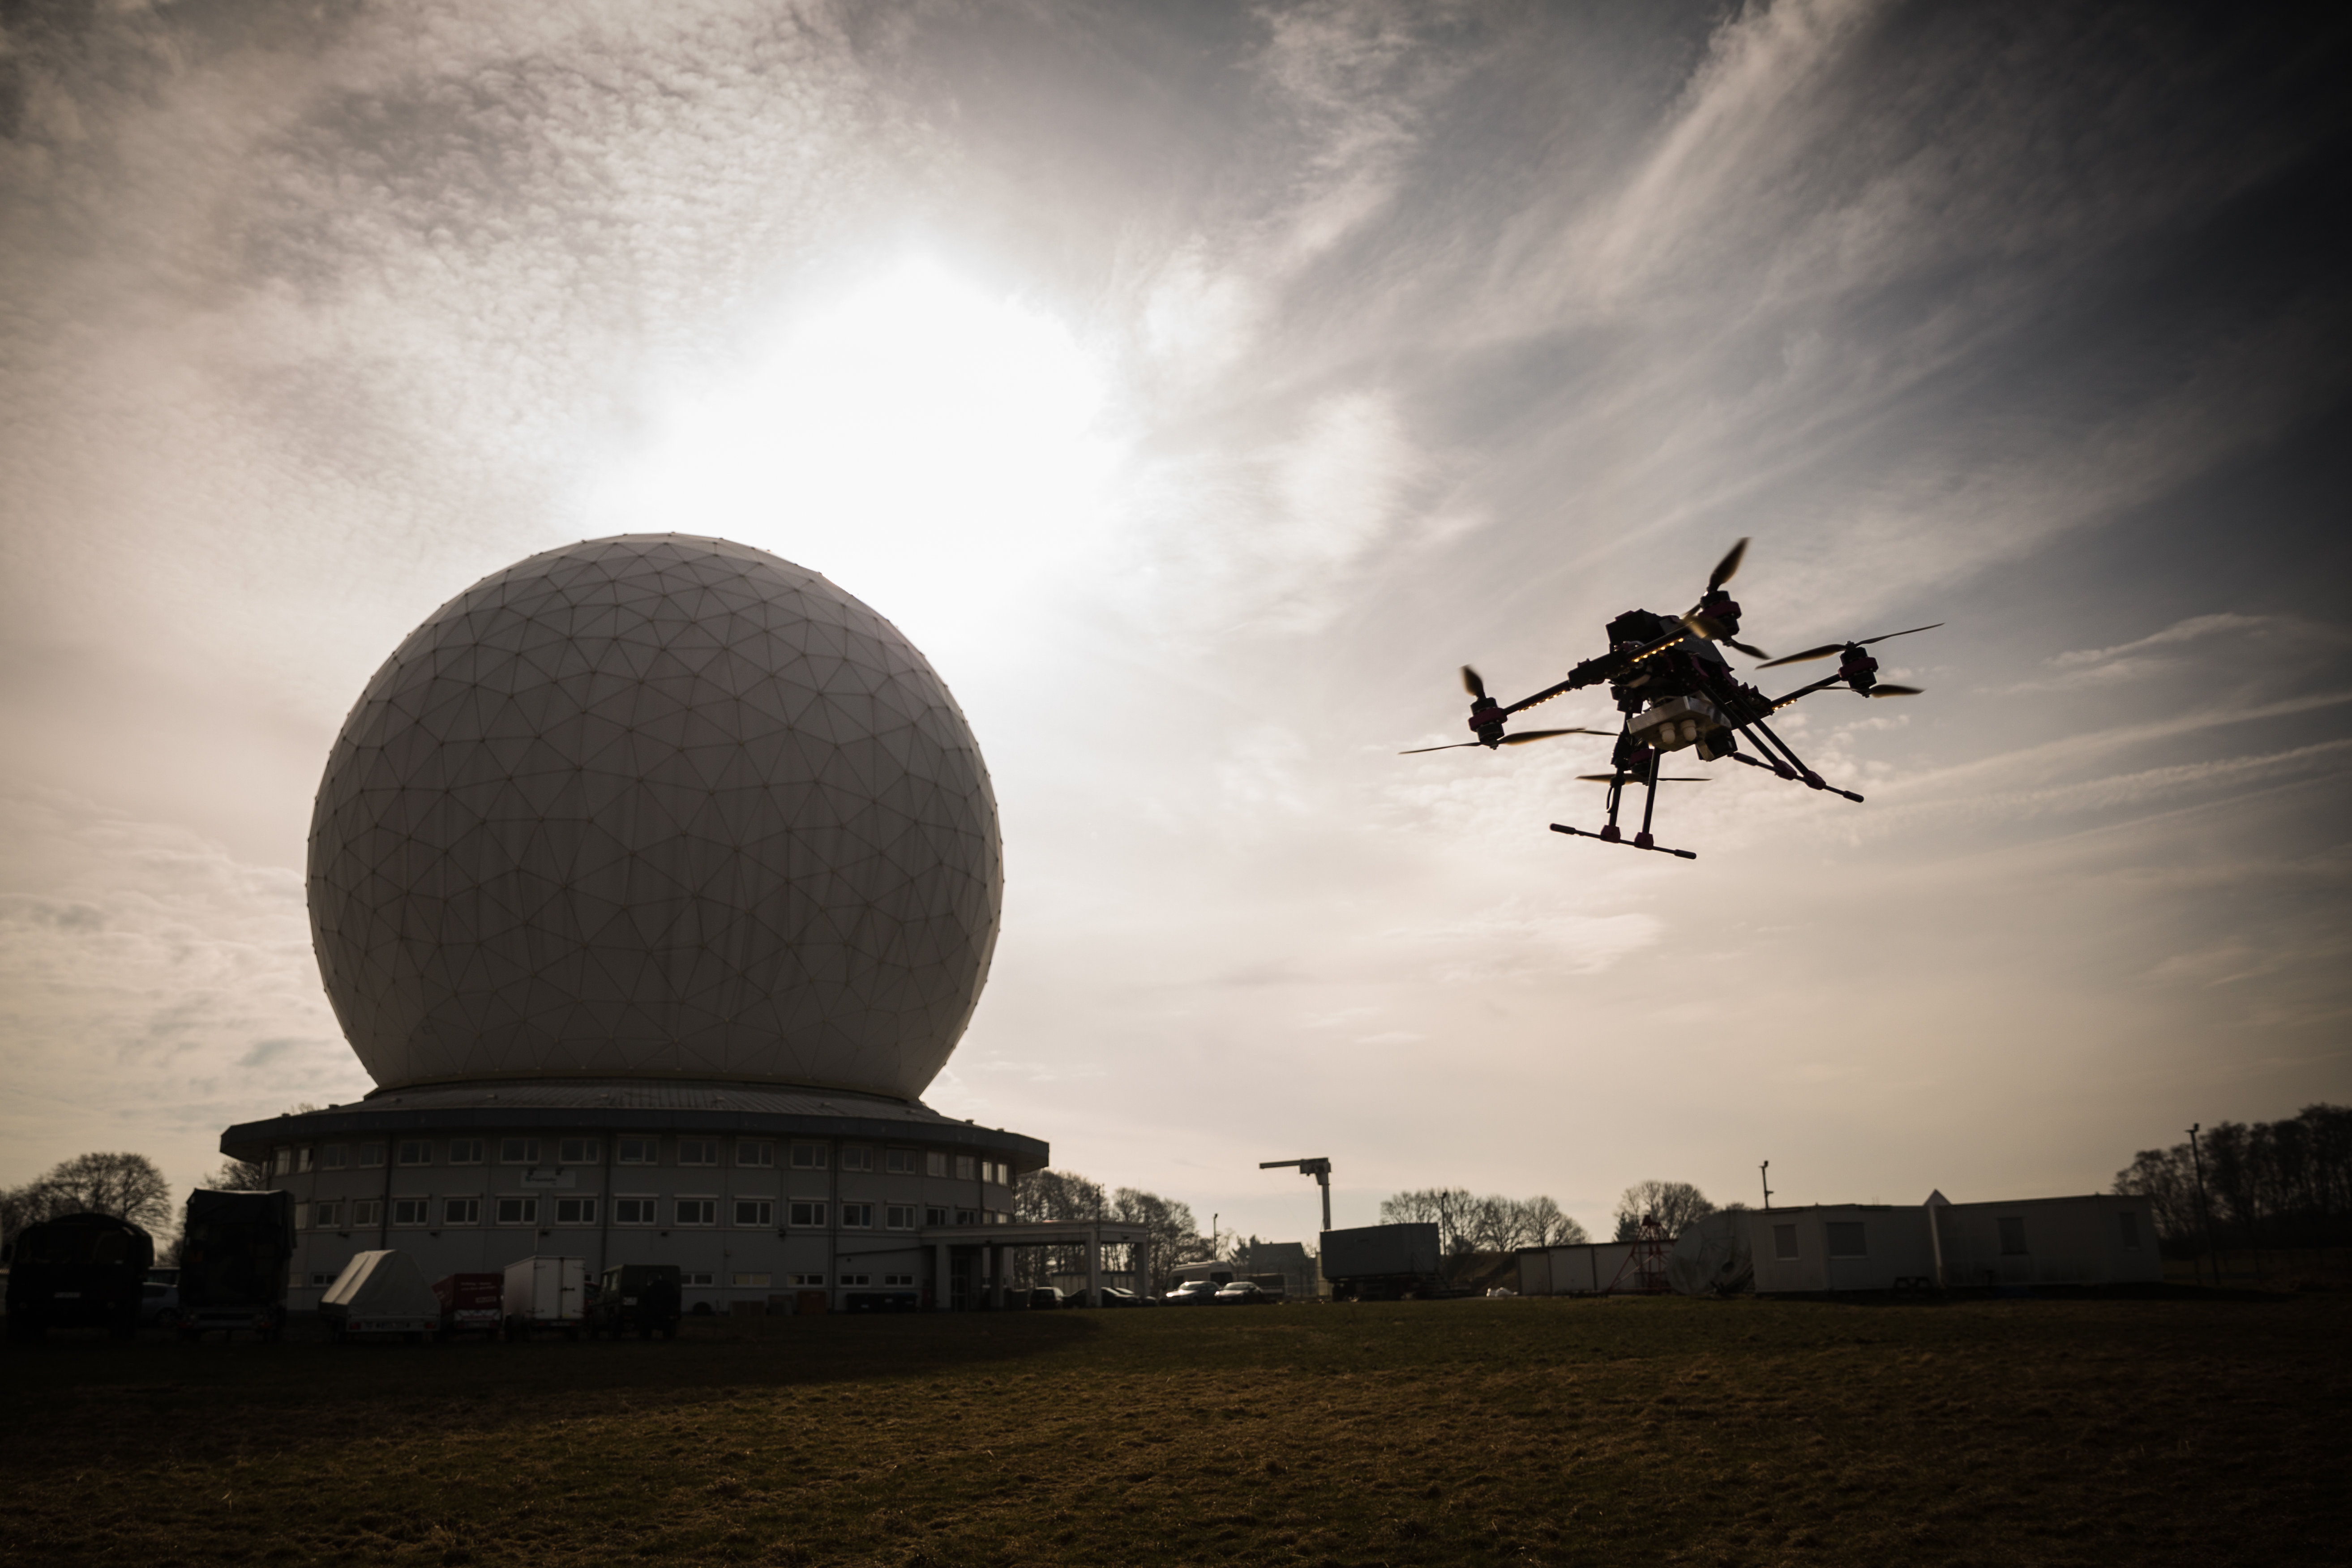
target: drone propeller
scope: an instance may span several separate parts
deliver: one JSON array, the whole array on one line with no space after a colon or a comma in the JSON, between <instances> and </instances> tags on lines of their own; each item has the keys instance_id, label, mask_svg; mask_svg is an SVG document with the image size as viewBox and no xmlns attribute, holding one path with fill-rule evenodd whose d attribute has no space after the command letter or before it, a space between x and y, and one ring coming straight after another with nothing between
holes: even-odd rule
<instances>
[{"instance_id":1,"label":"drone propeller","mask_svg":"<svg viewBox=\"0 0 2352 1568\"><path fill-rule=\"evenodd\" d=\"M1935 629L1945 623L1935 624L1863 640L1853 644L1843 643L1826 645L1794 655L1770 661L1760 668L1769 668L1823 658L1841 652L1848 647L1866 647L1877 642L1929 629Z\"/></svg>"},{"instance_id":2,"label":"drone propeller","mask_svg":"<svg viewBox=\"0 0 2352 1568\"><path fill-rule=\"evenodd\" d=\"M1708 580L1707 592L1711 595L1734 577L1741 563L1745 551L1749 542L1747 537L1741 537L1718 563Z\"/></svg>"},{"instance_id":3,"label":"drone propeller","mask_svg":"<svg viewBox=\"0 0 2352 1568\"><path fill-rule=\"evenodd\" d=\"M1619 732L1579 728L1570 728L1528 731L1504 736L1496 743L1503 746L1514 745L1561 735L1580 734L1613 736ZM1484 746L1486 742L1475 741L1425 748L1410 749L1397 754L1416 754L1442 750L1477 746Z\"/></svg>"},{"instance_id":4,"label":"drone propeller","mask_svg":"<svg viewBox=\"0 0 2352 1568\"><path fill-rule=\"evenodd\" d=\"M1625 773L1622 774L1608 774L1577 775L1580 782L1615 783L1622 779L1627 782L1643 782L1641 773ZM1706 776L1685 776L1666 775L1654 782L1714 782Z\"/></svg>"},{"instance_id":5,"label":"drone propeller","mask_svg":"<svg viewBox=\"0 0 2352 1568\"><path fill-rule=\"evenodd\" d=\"M1727 636L1721 623L1710 617L1692 613L1682 617L1682 624L1701 637L1711 642L1719 642L1759 661L1769 658L1767 653Z\"/></svg>"},{"instance_id":6,"label":"drone propeller","mask_svg":"<svg viewBox=\"0 0 2352 1568\"><path fill-rule=\"evenodd\" d=\"M1923 694L1923 689L1896 685L1877 685L1867 694L1873 698L1888 697L1900 697Z\"/></svg>"},{"instance_id":7,"label":"drone propeller","mask_svg":"<svg viewBox=\"0 0 2352 1568\"><path fill-rule=\"evenodd\" d=\"M1475 699L1484 700L1487 695L1481 677L1473 668L1465 664L1460 670L1465 689Z\"/></svg>"}]
</instances>

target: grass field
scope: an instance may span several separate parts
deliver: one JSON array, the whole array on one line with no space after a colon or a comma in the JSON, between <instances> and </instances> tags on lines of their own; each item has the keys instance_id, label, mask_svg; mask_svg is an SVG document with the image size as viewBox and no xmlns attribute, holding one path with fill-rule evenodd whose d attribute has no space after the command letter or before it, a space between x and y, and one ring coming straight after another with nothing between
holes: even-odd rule
<instances>
[{"instance_id":1,"label":"grass field","mask_svg":"<svg viewBox=\"0 0 2352 1568\"><path fill-rule=\"evenodd\" d=\"M6 1349L0 1563L703 1563L938 1564L1302 1563L2339 1563L2352 1559L2352 1297L2284 1294L2257 1300L2025 1301L1890 1306L1689 1300L1533 1300L706 1322L681 1342L350 1347L70 1340Z\"/></svg>"}]
</instances>

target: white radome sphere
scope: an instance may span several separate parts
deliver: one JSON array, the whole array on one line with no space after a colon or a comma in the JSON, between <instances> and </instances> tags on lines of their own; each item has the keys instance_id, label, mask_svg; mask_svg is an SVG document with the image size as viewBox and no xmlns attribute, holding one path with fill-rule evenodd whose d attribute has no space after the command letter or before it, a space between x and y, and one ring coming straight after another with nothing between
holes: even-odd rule
<instances>
[{"instance_id":1,"label":"white radome sphere","mask_svg":"<svg viewBox=\"0 0 2352 1568\"><path fill-rule=\"evenodd\" d=\"M683 535L634 535L589 542L535 556L478 582L414 631L365 688L333 747L317 798L309 847L308 898L316 952L339 1023L381 1087L493 1078L625 1077L786 1083L918 1097L952 1052L985 983L999 921L1003 866L995 805L977 744L945 684L885 618L815 574L745 545Z\"/></svg>"}]
</instances>

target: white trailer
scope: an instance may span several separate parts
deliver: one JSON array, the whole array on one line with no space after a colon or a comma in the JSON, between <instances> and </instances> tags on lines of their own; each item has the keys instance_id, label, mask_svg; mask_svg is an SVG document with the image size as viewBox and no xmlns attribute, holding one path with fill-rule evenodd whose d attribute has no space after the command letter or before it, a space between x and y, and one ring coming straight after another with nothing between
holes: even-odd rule
<instances>
[{"instance_id":1,"label":"white trailer","mask_svg":"<svg viewBox=\"0 0 2352 1568\"><path fill-rule=\"evenodd\" d=\"M2148 1205L2144 1197L2112 1194L1952 1204L1937 1192L1928 1200L1938 1279L1945 1288L2028 1288L2038 1285L2095 1286L2130 1283L2160 1283L2165 1276Z\"/></svg>"},{"instance_id":2,"label":"white trailer","mask_svg":"<svg viewBox=\"0 0 2352 1568\"><path fill-rule=\"evenodd\" d=\"M1597 1294L1607 1290L1619 1282L1633 1247L1631 1243L1583 1243L1517 1249L1519 1291L1523 1296Z\"/></svg>"},{"instance_id":3,"label":"white trailer","mask_svg":"<svg viewBox=\"0 0 2352 1568\"><path fill-rule=\"evenodd\" d=\"M440 1303L413 1258L399 1250L373 1250L355 1254L327 1290L319 1308L320 1318L338 1342L360 1337L398 1335L410 1343L421 1343L427 1335L437 1335L441 1323Z\"/></svg>"},{"instance_id":4,"label":"white trailer","mask_svg":"<svg viewBox=\"0 0 2352 1568\"><path fill-rule=\"evenodd\" d=\"M568 1339L578 1339L585 1319L585 1259L581 1258L533 1256L506 1266L502 1299L504 1330L509 1339L522 1339L537 1330L561 1330Z\"/></svg>"}]
</instances>

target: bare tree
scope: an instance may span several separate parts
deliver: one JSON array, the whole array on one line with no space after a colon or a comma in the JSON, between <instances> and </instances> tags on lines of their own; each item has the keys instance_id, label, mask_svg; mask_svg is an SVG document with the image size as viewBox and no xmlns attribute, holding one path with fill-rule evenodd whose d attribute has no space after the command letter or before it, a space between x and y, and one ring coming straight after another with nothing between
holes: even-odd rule
<instances>
[{"instance_id":1,"label":"bare tree","mask_svg":"<svg viewBox=\"0 0 2352 1568\"><path fill-rule=\"evenodd\" d=\"M1172 1268L1184 1262L1203 1261L1214 1257L1211 1243L1198 1234L1197 1223L1188 1205L1138 1189L1121 1187L1113 1194L1109 1217L1121 1223L1143 1226L1150 1239L1152 1279L1147 1288L1150 1293L1157 1293L1172 1280Z\"/></svg>"},{"instance_id":2,"label":"bare tree","mask_svg":"<svg viewBox=\"0 0 2352 1568\"><path fill-rule=\"evenodd\" d=\"M1591 1239L1580 1223L1562 1212L1554 1199L1539 1195L1522 1202L1519 1224L1520 1246L1559 1246L1581 1244Z\"/></svg>"},{"instance_id":3,"label":"bare tree","mask_svg":"<svg viewBox=\"0 0 2352 1568\"><path fill-rule=\"evenodd\" d=\"M1615 1211L1617 1241L1636 1240L1643 1215L1654 1215L1668 1239L1672 1239L1691 1223L1715 1211L1715 1206L1693 1184L1651 1180L1638 1183L1625 1190Z\"/></svg>"},{"instance_id":4,"label":"bare tree","mask_svg":"<svg viewBox=\"0 0 2352 1568\"><path fill-rule=\"evenodd\" d=\"M205 1185L215 1190L230 1191L265 1191L272 1189L272 1176L267 1163L229 1158L205 1181Z\"/></svg>"},{"instance_id":5,"label":"bare tree","mask_svg":"<svg viewBox=\"0 0 2352 1568\"><path fill-rule=\"evenodd\" d=\"M124 1152L90 1152L64 1161L32 1184L0 1193L0 1237L12 1237L26 1226L70 1214L90 1212L111 1215L142 1226L157 1238L160 1247L168 1246L174 1215L168 1184L160 1170L144 1155Z\"/></svg>"},{"instance_id":6,"label":"bare tree","mask_svg":"<svg viewBox=\"0 0 2352 1568\"><path fill-rule=\"evenodd\" d=\"M1470 1249L1474 1244L1469 1234L1472 1212L1477 1201L1465 1188L1434 1188L1400 1192L1382 1201L1380 1215L1383 1224L1429 1223L1439 1226L1441 1252L1454 1256Z\"/></svg>"}]
</instances>

